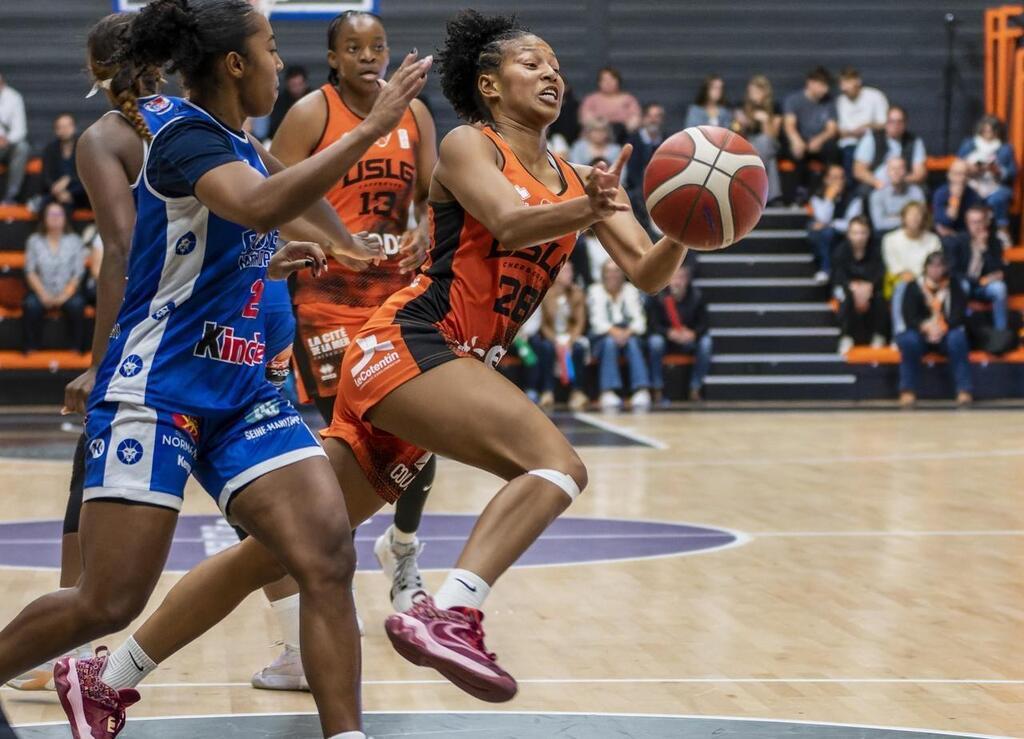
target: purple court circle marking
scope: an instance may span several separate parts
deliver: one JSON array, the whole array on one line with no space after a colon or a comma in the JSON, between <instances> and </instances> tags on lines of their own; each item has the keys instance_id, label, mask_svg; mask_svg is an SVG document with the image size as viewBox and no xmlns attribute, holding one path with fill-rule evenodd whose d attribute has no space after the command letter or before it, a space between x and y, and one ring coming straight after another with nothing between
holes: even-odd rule
<instances>
[{"instance_id":1,"label":"purple court circle marking","mask_svg":"<svg viewBox=\"0 0 1024 739\"><path fill-rule=\"evenodd\" d=\"M675 556L707 552L745 544L750 538L742 533L712 526L622 519L563 517L556 520L542 536L517 562L516 567L578 564ZM0 568L59 569L62 522L58 520L0 522ZM166 569L173 572L185 572L207 557L236 543L238 537L219 515L185 515L179 519ZM425 514L418 534L426 545L420 559L420 568L426 570L448 569L452 567L477 518L477 514ZM356 539L360 571L380 570L372 551L374 542L391 522L391 515L378 515L359 528Z\"/></svg>"}]
</instances>

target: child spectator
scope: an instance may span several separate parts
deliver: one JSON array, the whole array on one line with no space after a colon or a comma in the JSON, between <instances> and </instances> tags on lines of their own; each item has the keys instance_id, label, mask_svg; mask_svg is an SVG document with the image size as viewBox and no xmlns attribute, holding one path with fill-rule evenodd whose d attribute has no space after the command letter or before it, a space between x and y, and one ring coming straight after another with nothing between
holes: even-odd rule
<instances>
[{"instance_id":1,"label":"child spectator","mask_svg":"<svg viewBox=\"0 0 1024 739\"><path fill-rule=\"evenodd\" d=\"M864 86L858 69L849 66L840 71L839 82L841 93L837 101L837 111L839 134L839 145L842 155L843 166L849 178L853 178L853 164L854 152L860 139L866 134L884 127L889 106L886 96L876 88Z\"/></svg>"},{"instance_id":2,"label":"child spectator","mask_svg":"<svg viewBox=\"0 0 1024 739\"><path fill-rule=\"evenodd\" d=\"M705 378L711 366L713 345L709 330L709 319L706 304L698 288L691 285L691 271L689 265L681 265L671 279L669 285L662 293L647 300L648 325L650 330L648 341L652 388L660 401L664 401L663 358L665 354L688 354L696 356L690 381L689 396L692 401L700 401Z\"/></svg>"},{"instance_id":3,"label":"child spectator","mask_svg":"<svg viewBox=\"0 0 1024 739\"><path fill-rule=\"evenodd\" d=\"M897 335L904 330L902 300L908 283L920 277L928 254L941 250L941 244L937 236L930 230L929 215L924 202L910 202L901 211L901 227L886 234L882 241L882 254L886 269L886 293L891 295L893 334Z\"/></svg>"},{"instance_id":4,"label":"child spectator","mask_svg":"<svg viewBox=\"0 0 1024 739\"><path fill-rule=\"evenodd\" d=\"M1013 148L1009 143L1005 143L1005 131L1001 121L993 116L985 116L979 122L974 136L963 141L957 153L958 157L966 162L968 167L968 183L985 201L993 212L999 236L1007 247L1011 242L1009 231L1009 207L1012 196L1012 189L1017 170Z\"/></svg>"},{"instance_id":5,"label":"child spectator","mask_svg":"<svg viewBox=\"0 0 1024 739\"><path fill-rule=\"evenodd\" d=\"M23 183L26 168L31 151L27 138L26 112L23 99L20 93L6 84L4 77L0 74L0 162L6 163L7 169L6 186L0 204L11 204L15 203Z\"/></svg>"},{"instance_id":6,"label":"child spectator","mask_svg":"<svg viewBox=\"0 0 1024 739\"><path fill-rule=\"evenodd\" d=\"M865 216L856 216L849 221L846 239L836 248L833 260L833 282L836 296L840 301L838 318L841 332L838 351L845 356L854 345L869 344L876 349L884 346L887 320L887 307L883 294L883 284L885 269L877 250L872 243L870 224Z\"/></svg>"},{"instance_id":7,"label":"child spectator","mask_svg":"<svg viewBox=\"0 0 1024 739\"><path fill-rule=\"evenodd\" d=\"M582 126L595 119L600 119L618 129L621 138L617 136L617 140L623 140L626 134L639 128L641 117L641 106L633 95L623 90L622 77L618 70L612 67L605 67L599 71L597 81L598 89L584 98L579 110L579 121Z\"/></svg>"},{"instance_id":8,"label":"child spectator","mask_svg":"<svg viewBox=\"0 0 1024 739\"><path fill-rule=\"evenodd\" d=\"M863 185L866 192L872 189L881 189L888 181L886 166L888 160L897 156L903 158L910 168L906 182L924 187L927 179L926 160L926 150L922 139L907 130L907 115L905 110L897 105L889 106L884 129L870 131L862 136L855 149L853 169L855 178Z\"/></svg>"},{"instance_id":9,"label":"child spectator","mask_svg":"<svg viewBox=\"0 0 1024 739\"><path fill-rule=\"evenodd\" d=\"M944 239L950 239L966 231L965 216L968 209L983 202L982 198L968 183L968 165L963 159L954 159L947 172L947 181L934 192L932 203L936 230Z\"/></svg>"},{"instance_id":10,"label":"child spectator","mask_svg":"<svg viewBox=\"0 0 1024 739\"><path fill-rule=\"evenodd\" d=\"M59 203L53 202L45 207L36 232L29 237L25 251L25 278L29 289L23 301L23 352L28 353L39 349L42 325L45 311L60 308L70 323L73 350L81 352L86 350L84 323L85 302L79 291L85 269L85 249L81 238L71 230L64 208Z\"/></svg>"},{"instance_id":11,"label":"child spectator","mask_svg":"<svg viewBox=\"0 0 1024 739\"><path fill-rule=\"evenodd\" d=\"M611 260L604 262L601 273L602 282L592 284L588 290L588 312L591 334L591 343L599 368L600 407L607 410L620 408L621 400L617 392L624 387L619 365L620 355L624 355L628 363L632 388L631 406L638 409L648 408L651 404L649 371L641 348L641 337L646 333L646 318L639 290L625 280L624 272Z\"/></svg>"},{"instance_id":12,"label":"child spectator","mask_svg":"<svg viewBox=\"0 0 1024 739\"><path fill-rule=\"evenodd\" d=\"M621 151L621 146L613 141L611 127L605 122L595 118L584 125L582 136L572 146L569 152L568 160L574 163L589 165L596 160L602 160L606 162L615 162Z\"/></svg>"},{"instance_id":13,"label":"child spectator","mask_svg":"<svg viewBox=\"0 0 1024 739\"><path fill-rule=\"evenodd\" d=\"M55 137L44 149L42 156L42 179L44 202L56 201L66 208L69 214L76 208L88 208L89 202L83 186L78 178L75 161L75 154L78 138L75 119L70 113L61 113L54 121L54 131Z\"/></svg>"},{"instance_id":14,"label":"child spectator","mask_svg":"<svg viewBox=\"0 0 1024 739\"><path fill-rule=\"evenodd\" d=\"M848 186L842 166L838 164L833 164L828 167L820 189L810 200L812 219L808 232L808 239L811 244L818 267L815 278L821 285L828 281L831 270L831 255L837 243L846 232L849 220L863 212L863 201L857 194L855 188Z\"/></svg>"},{"instance_id":15,"label":"child spectator","mask_svg":"<svg viewBox=\"0 0 1024 739\"><path fill-rule=\"evenodd\" d=\"M530 342L536 355L539 375L539 405L546 409L554 405L555 377L565 386L570 387L569 407L573 410L582 410L589 401L581 388L583 372L586 364L589 345L584 334L586 326L586 297L582 288L575 282L572 264L568 262L562 269L544 299L538 312L541 317L539 331L531 337Z\"/></svg>"},{"instance_id":16,"label":"child spectator","mask_svg":"<svg viewBox=\"0 0 1024 739\"><path fill-rule=\"evenodd\" d=\"M1008 325L1007 306L1007 286L1004 280L1005 266L1002 241L991 232L991 213L987 207L979 204L968 209L965 219L967 232L954 238L947 248L947 258L953 278L958 281L969 299L989 302L992 306L993 327L997 330L1006 330Z\"/></svg>"},{"instance_id":17,"label":"child spectator","mask_svg":"<svg viewBox=\"0 0 1024 739\"><path fill-rule=\"evenodd\" d=\"M684 127L707 125L729 128L733 121L733 115L726 100L724 90L724 81L721 76L713 74L705 77L697 94L694 103L689 106L686 117Z\"/></svg>"},{"instance_id":18,"label":"child spectator","mask_svg":"<svg viewBox=\"0 0 1024 739\"><path fill-rule=\"evenodd\" d=\"M836 136L838 131L835 104L828 99L832 79L824 67L817 67L806 75L804 88L787 96L784 102L784 125L791 153L796 163L798 187L797 201L802 204L810 190L811 178L810 162L814 160L827 164L838 162L839 158Z\"/></svg>"},{"instance_id":19,"label":"child spectator","mask_svg":"<svg viewBox=\"0 0 1024 739\"><path fill-rule=\"evenodd\" d=\"M643 181L646 168L656 150L664 140L663 125L664 127L665 110L663 106L657 103L648 103L643 107L642 126L629 136L628 140L633 146L633 151L626 165L624 186L630 199L633 210L639 222L654 236L655 234L647 211L643 193Z\"/></svg>"},{"instance_id":20,"label":"child spectator","mask_svg":"<svg viewBox=\"0 0 1024 739\"><path fill-rule=\"evenodd\" d=\"M967 336L964 326L966 297L958 282L949 278L946 260L942 252L934 252L927 257L923 275L908 284L903 303L903 320L907 328L895 337L900 351L900 406L911 407L916 401L921 360L926 351L938 352L948 356L957 394L957 403L964 406L972 401L972 384Z\"/></svg>"},{"instance_id":21,"label":"child spectator","mask_svg":"<svg viewBox=\"0 0 1024 739\"><path fill-rule=\"evenodd\" d=\"M888 183L880 189L872 191L869 198L871 220L879 237L901 226L901 211L908 202L925 202L924 192L918 185L908 184L906 180L907 174L906 162L900 157L892 157L886 165Z\"/></svg>"},{"instance_id":22,"label":"child spectator","mask_svg":"<svg viewBox=\"0 0 1024 739\"><path fill-rule=\"evenodd\" d=\"M774 99L772 85L766 76L760 74L752 76L747 84L745 98L742 106L735 111L733 128L746 138L754 147L764 163L769 183L767 198L768 204L778 200L782 195L777 158L779 146L779 136L782 121L781 110Z\"/></svg>"}]
</instances>

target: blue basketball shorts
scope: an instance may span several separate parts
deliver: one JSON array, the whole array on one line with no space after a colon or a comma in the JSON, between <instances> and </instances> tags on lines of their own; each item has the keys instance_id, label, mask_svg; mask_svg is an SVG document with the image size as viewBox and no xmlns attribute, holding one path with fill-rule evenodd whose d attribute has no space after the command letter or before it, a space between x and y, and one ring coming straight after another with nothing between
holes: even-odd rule
<instances>
[{"instance_id":1,"label":"blue basketball shorts","mask_svg":"<svg viewBox=\"0 0 1024 739\"><path fill-rule=\"evenodd\" d=\"M214 499L226 517L232 497L247 484L272 471L310 457L326 456L315 434L311 432L292 405L270 384L264 384L244 409L202 417L122 402L103 402L91 407L86 423L86 467L83 500L117 499L181 510L186 481L191 474Z\"/></svg>"}]
</instances>

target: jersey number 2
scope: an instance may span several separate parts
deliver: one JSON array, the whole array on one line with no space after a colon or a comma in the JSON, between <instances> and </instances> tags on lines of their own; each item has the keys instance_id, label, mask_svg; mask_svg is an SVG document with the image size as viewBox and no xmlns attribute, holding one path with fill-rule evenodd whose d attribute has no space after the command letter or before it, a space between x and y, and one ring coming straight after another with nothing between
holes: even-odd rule
<instances>
[{"instance_id":1,"label":"jersey number 2","mask_svg":"<svg viewBox=\"0 0 1024 739\"><path fill-rule=\"evenodd\" d=\"M500 279L500 288L509 288L499 294L493 305L493 309L496 313L510 318L517 323L523 323L533 310L541 293L531 286L522 284L516 279L504 274Z\"/></svg>"},{"instance_id":2,"label":"jersey number 2","mask_svg":"<svg viewBox=\"0 0 1024 739\"><path fill-rule=\"evenodd\" d=\"M260 304L264 290L264 280L258 279L252 285L250 291L251 295L242 311L243 318L257 318L260 310Z\"/></svg>"}]
</instances>

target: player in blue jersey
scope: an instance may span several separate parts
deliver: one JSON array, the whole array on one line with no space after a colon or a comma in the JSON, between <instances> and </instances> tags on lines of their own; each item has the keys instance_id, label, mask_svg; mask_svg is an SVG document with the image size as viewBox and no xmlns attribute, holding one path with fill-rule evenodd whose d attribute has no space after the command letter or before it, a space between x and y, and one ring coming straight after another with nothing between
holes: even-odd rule
<instances>
[{"instance_id":1,"label":"player in blue jersey","mask_svg":"<svg viewBox=\"0 0 1024 739\"><path fill-rule=\"evenodd\" d=\"M85 641L124 627L144 606L166 559L186 477L191 472L215 498L228 518L238 522L299 581L302 592L302 635L308 645L305 667L327 736L361 737L358 693L359 645L349 587L355 560L338 482L318 444L292 408L262 379L266 329L259 302L268 276L280 278L301 267L310 256L322 265L323 255L314 245L291 244L275 254L278 227L290 238L314 239L341 253L360 259L379 258L379 251L349 237L321 195L355 162L352 153L393 127L411 99L421 90L431 61L407 57L359 131L288 171L240 131L245 116L266 114L274 102L280 62L269 23L243 0L156 0L132 22L129 61L139 69L166 62L181 73L192 99L142 98L140 111L153 135L136 200L137 214L126 295L89 403L86 485L81 531L85 568L77 587L37 599L0 633L0 681ZM135 691L115 691L103 682L106 659L59 662L56 674L75 737L116 736Z\"/></svg>"}]
</instances>

